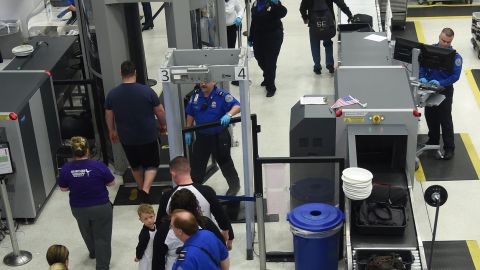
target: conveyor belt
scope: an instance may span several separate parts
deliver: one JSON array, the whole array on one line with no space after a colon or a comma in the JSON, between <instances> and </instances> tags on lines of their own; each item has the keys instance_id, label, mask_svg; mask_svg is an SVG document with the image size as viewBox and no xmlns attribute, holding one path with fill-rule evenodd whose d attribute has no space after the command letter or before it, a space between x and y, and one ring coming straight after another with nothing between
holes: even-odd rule
<instances>
[{"instance_id":1,"label":"conveyor belt","mask_svg":"<svg viewBox=\"0 0 480 270\"><path fill-rule=\"evenodd\" d=\"M365 249L382 248L393 249L397 248L406 249L411 249L413 250L417 248L417 238L411 203L409 198L406 208L407 225L404 234L400 236L389 236L361 235L357 233L352 225L351 241L353 249ZM401 186L406 186L407 181L404 173L394 172L381 172L373 171L374 178L372 182L385 183Z\"/></svg>"},{"instance_id":2,"label":"conveyor belt","mask_svg":"<svg viewBox=\"0 0 480 270\"><path fill-rule=\"evenodd\" d=\"M412 253L414 260L412 264L410 269L413 270L421 270L420 257L418 250L412 250ZM356 261L354 261L353 264L353 269L356 270L361 270L359 266L358 266ZM353 251L354 258L356 256L355 251Z\"/></svg>"}]
</instances>

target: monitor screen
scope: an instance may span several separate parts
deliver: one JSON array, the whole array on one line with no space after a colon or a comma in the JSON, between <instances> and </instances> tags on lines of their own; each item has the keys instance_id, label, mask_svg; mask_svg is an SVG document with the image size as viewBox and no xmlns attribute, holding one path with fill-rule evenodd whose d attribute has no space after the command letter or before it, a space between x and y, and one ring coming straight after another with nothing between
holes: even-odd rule
<instances>
[{"instance_id":1,"label":"monitor screen","mask_svg":"<svg viewBox=\"0 0 480 270\"><path fill-rule=\"evenodd\" d=\"M12 174L14 171L8 143L0 143L0 176L3 175Z\"/></svg>"},{"instance_id":2,"label":"monitor screen","mask_svg":"<svg viewBox=\"0 0 480 270\"><path fill-rule=\"evenodd\" d=\"M397 37L395 43L394 54L393 58L399 61L400 61L412 64L412 50L415 48L421 48L422 44L417 42Z\"/></svg>"},{"instance_id":3,"label":"monitor screen","mask_svg":"<svg viewBox=\"0 0 480 270\"><path fill-rule=\"evenodd\" d=\"M424 44L421 49L421 52L419 57L419 61L420 65L426 68L430 68L439 70L443 70L449 72L453 72L454 65L456 53L454 49L443 48L431 45L426 45Z\"/></svg>"}]
</instances>

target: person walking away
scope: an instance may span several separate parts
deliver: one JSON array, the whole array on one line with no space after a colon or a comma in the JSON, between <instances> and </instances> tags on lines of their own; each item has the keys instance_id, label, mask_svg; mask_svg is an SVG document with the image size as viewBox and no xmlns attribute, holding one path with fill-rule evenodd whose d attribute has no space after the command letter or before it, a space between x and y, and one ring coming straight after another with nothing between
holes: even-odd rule
<instances>
[{"instance_id":1,"label":"person walking away","mask_svg":"<svg viewBox=\"0 0 480 270\"><path fill-rule=\"evenodd\" d=\"M253 46L255 59L263 72L263 79L261 86L266 86L266 97L273 97L277 89L275 83L278 55L279 55L284 36L283 29L283 25L281 19L286 16L287 10L279 0L258 0L253 3L251 10L252 18L248 40L248 45Z\"/></svg>"}]
</instances>

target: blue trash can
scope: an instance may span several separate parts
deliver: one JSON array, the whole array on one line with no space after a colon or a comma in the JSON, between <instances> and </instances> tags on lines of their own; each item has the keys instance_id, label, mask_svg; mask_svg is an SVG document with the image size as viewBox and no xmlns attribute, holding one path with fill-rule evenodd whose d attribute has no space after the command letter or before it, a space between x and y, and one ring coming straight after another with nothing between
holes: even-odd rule
<instances>
[{"instance_id":1,"label":"blue trash can","mask_svg":"<svg viewBox=\"0 0 480 270\"><path fill-rule=\"evenodd\" d=\"M295 208L287 215L287 219L290 223L290 227L294 237L294 244L295 270L335 270L338 268L339 232L343 225L344 215L338 208L324 203L308 203Z\"/></svg>"}]
</instances>

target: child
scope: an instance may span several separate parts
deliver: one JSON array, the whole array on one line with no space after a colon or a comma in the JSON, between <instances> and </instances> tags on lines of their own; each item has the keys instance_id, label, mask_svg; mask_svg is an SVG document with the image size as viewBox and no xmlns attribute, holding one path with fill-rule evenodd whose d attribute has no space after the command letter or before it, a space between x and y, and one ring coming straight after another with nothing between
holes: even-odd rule
<instances>
[{"instance_id":1,"label":"child","mask_svg":"<svg viewBox=\"0 0 480 270\"><path fill-rule=\"evenodd\" d=\"M139 219L144 225L139 235L139 242L136 248L136 256L134 260L139 263L139 270L151 270L152 268L153 241L156 231L155 219L155 214L154 210L152 206L148 204L140 204L137 211L138 213Z\"/></svg>"}]
</instances>

